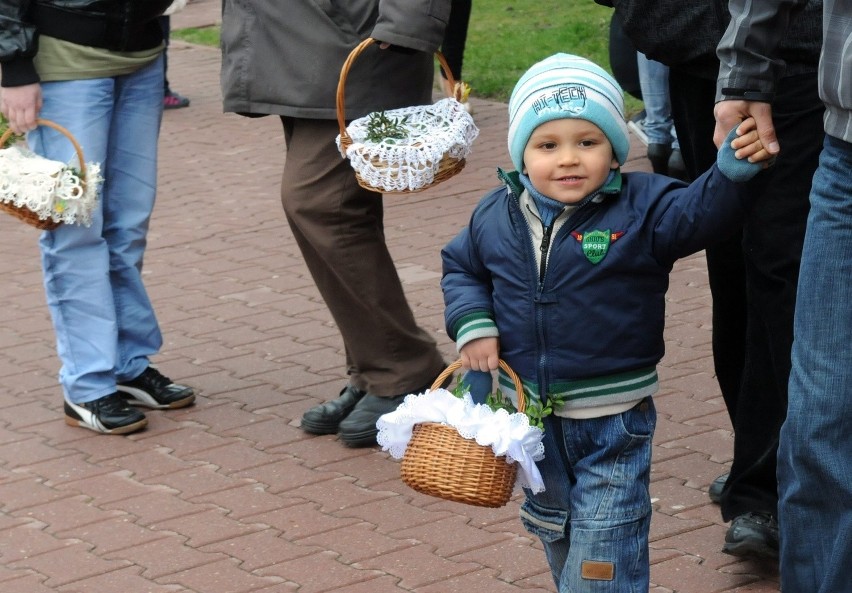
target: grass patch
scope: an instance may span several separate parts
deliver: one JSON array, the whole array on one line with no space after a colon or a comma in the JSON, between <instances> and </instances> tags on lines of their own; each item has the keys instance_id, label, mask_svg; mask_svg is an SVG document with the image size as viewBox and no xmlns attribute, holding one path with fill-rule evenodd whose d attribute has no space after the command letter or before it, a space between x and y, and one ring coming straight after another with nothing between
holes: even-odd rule
<instances>
[{"instance_id":1,"label":"grass patch","mask_svg":"<svg viewBox=\"0 0 852 593\"><path fill-rule=\"evenodd\" d=\"M190 43L218 47L220 38L220 27L218 26L212 26L197 28L190 28L171 30L170 37L174 39L178 39Z\"/></svg>"},{"instance_id":2,"label":"grass patch","mask_svg":"<svg viewBox=\"0 0 852 593\"><path fill-rule=\"evenodd\" d=\"M608 52L609 22L613 10L588 0L540 0L536 3L525 0L478 0L473 3L464 60L463 79L472 87L472 96L506 102L518 78L534 63L557 52L572 53L586 57L610 71ZM192 43L214 46L219 46L219 26L192 29L172 30L172 37ZM628 116L641 108L641 102L628 95L624 97Z\"/></svg>"}]
</instances>

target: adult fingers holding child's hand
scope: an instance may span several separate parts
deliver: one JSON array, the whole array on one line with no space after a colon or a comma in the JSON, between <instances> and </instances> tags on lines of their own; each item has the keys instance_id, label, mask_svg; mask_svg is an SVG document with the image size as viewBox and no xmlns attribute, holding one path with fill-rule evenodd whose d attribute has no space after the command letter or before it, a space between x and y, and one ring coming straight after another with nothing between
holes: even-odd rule
<instances>
[{"instance_id":1,"label":"adult fingers holding child's hand","mask_svg":"<svg viewBox=\"0 0 852 593\"><path fill-rule=\"evenodd\" d=\"M732 128L721 144L717 156L717 163L719 168L726 177L736 182L746 182L768 165L772 161L766 160L772 156L764 149L753 119L748 118L738 125Z\"/></svg>"},{"instance_id":2,"label":"adult fingers holding child's hand","mask_svg":"<svg viewBox=\"0 0 852 593\"><path fill-rule=\"evenodd\" d=\"M729 143L734 152L734 156L741 160L745 159L753 163L762 163L763 168L769 167L774 156L764 147L758 132L756 124L753 118L748 118L741 123L736 129L736 137Z\"/></svg>"}]
</instances>

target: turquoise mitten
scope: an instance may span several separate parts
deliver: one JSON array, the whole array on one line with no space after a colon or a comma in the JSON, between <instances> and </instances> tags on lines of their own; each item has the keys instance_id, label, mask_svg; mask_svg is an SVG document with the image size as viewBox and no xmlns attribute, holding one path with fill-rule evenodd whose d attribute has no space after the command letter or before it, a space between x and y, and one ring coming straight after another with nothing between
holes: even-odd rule
<instances>
[{"instance_id":1,"label":"turquoise mitten","mask_svg":"<svg viewBox=\"0 0 852 593\"><path fill-rule=\"evenodd\" d=\"M744 182L749 180L762 170L764 164L760 163L752 163L745 159L738 159L735 155L735 150L731 147L731 143L737 136L736 131L738 126L735 126L730 132L721 146L718 151L717 158L717 164L719 168L726 177L735 182Z\"/></svg>"}]
</instances>

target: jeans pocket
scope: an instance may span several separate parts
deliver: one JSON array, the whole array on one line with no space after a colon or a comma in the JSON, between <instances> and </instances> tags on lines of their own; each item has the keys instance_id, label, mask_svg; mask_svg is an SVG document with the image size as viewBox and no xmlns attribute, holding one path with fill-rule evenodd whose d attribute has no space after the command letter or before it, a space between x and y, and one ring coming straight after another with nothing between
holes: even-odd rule
<instances>
[{"instance_id":1,"label":"jeans pocket","mask_svg":"<svg viewBox=\"0 0 852 593\"><path fill-rule=\"evenodd\" d=\"M652 397L647 397L638 404L620 415L625 434L629 437L635 439L648 439L652 437L656 426L656 412Z\"/></svg>"},{"instance_id":2,"label":"jeans pocket","mask_svg":"<svg viewBox=\"0 0 852 593\"><path fill-rule=\"evenodd\" d=\"M549 543L566 538L569 520L568 511L544 507L527 498L520 508L520 518L523 526L529 533L538 537L544 542Z\"/></svg>"}]
</instances>

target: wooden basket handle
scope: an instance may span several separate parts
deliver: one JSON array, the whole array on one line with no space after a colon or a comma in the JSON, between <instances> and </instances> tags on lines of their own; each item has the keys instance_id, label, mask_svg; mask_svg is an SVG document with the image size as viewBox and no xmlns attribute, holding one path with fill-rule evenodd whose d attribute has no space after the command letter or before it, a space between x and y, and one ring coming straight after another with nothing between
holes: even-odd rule
<instances>
[{"instance_id":1,"label":"wooden basket handle","mask_svg":"<svg viewBox=\"0 0 852 593\"><path fill-rule=\"evenodd\" d=\"M341 140L341 148L344 153L353 142L346 129L345 116L345 101L344 97L346 80L353 63L362 52L368 47L377 41L373 38L366 38L350 52L342 67L336 93L336 108ZM448 64L445 58L441 52L437 51L435 54L448 81L451 89L455 88L456 82L451 72Z\"/></svg>"},{"instance_id":2,"label":"wooden basket handle","mask_svg":"<svg viewBox=\"0 0 852 593\"><path fill-rule=\"evenodd\" d=\"M73 146L77 155L80 167L80 178L85 180L86 174L86 167L82 149L73 135L64 127L50 120L38 118L36 124L52 128L66 136ZM0 138L0 148L3 148L8 140L14 133L11 129L7 129Z\"/></svg>"},{"instance_id":3,"label":"wooden basket handle","mask_svg":"<svg viewBox=\"0 0 852 593\"><path fill-rule=\"evenodd\" d=\"M515 372L503 359L499 359L498 364L501 369L506 372L509 377L514 383L518 401L516 409L520 412L524 412L526 405L526 400L523 385L521 379ZM460 358L449 365L445 370L440 373L431 386L431 390L439 389L450 376L463 366Z\"/></svg>"}]
</instances>

